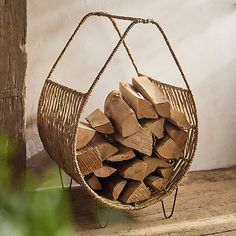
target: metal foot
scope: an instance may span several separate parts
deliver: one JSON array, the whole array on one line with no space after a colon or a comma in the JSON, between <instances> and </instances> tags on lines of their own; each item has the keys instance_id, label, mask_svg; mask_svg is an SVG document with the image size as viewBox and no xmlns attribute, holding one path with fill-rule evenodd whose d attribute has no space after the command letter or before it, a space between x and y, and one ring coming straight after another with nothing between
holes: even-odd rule
<instances>
[{"instance_id":1,"label":"metal foot","mask_svg":"<svg viewBox=\"0 0 236 236\"><path fill-rule=\"evenodd\" d=\"M70 177L70 181L69 188L67 189L71 190L72 184L73 179L71 178Z\"/></svg>"},{"instance_id":2,"label":"metal foot","mask_svg":"<svg viewBox=\"0 0 236 236\"><path fill-rule=\"evenodd\" d=\"M58 166L60 178L61 186L64 191L66 188L65 189L64 184L62 174L61 168ZM68 189L70 190L72 186L72 178L70 178L70 183Z\"/></svg>"},{"instance_id":3,"label":"metal foot","mask_svg":"<svg viewBox=\"0 0 236 236\"><path fill-rule=\"evenodd\" d=\"M178 188L176 188L175 194L173 202L172 209L170 215L167 216L165 208L164 203L165 202L161 201L163 213L165 218L167 219L171 218L174 212L175 208L176 200L177 198Z\"/></svg>"},{"instance_id":4,"label":"metal foot","mask_svg":"<svg viewBox=\"0 0 236 236\"><path fill-rule=\"evenodd\" d=\"M99 205L97 198L96 200L96 210L97 222L100 228L103 229L101 228L106 228L108 225L110 218L112 210L112 208L109 208L107 215L107 217L104 224L101 223L99 212L98 203Z\"/></svg>"}]
</instances>

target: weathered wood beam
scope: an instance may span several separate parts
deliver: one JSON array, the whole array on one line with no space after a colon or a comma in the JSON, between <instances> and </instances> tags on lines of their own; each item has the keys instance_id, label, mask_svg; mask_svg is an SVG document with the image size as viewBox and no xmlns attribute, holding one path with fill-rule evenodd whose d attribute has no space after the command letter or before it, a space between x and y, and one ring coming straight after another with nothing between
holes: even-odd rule
<instances>
[{"instance_id":1,"label":"weathered wood beam","mask_svg":"<svg viewBox=\"0 0 236 236\"><path fill-rule=\"evenodd\" d=\"M25 81L26 65L27 65L25 48L26 42L26 21L27 17L26 12L26 0L0 0L0 76L0 134L4 134L8 137L10 142L13 144L14 152L6 157L12 176L12 183L18 183L20 178L25 176L26 160L25 124ZM10 148L7 144L6 150Z\"/></svg>"}]
</instances>

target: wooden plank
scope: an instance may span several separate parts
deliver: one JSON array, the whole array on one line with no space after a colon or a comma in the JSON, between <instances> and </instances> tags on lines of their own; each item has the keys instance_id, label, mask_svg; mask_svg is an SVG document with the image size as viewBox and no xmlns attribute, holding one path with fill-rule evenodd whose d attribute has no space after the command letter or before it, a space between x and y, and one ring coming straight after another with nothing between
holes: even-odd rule
<instances>
[{"instance_id":1,"label":"wooden plank","mask_svg":"<svg viewBox=\"0 0 236 236\"><path fill-rule=\"evenodd\" d=\"M158 87L153 83L149 80L147 76L139 76L141 77L134 78L132 79L132 83L135 89L136 90L143 95L144 99L145 98L153 104L156 110L160 116L165 117L169 117L170 115L170 104L166 97L165 98L164 94L159 87Z\"/></svg>"},{"instance_id":2,"label":"wooden plank","mask_svg":"<svg viewBox=\"0 0 236 236\"><path fill-rule=\"evenodd\" d=\"M122 98L121 94L117 91L111 91L105 100L104 111L106 115L113 123L122 137L127 137L135 133L139 130L140 125L138 121L134 112Z\"/></svg>"},{"instance_id":3,"label":"wooden plank","mask_svg":"<svg viewBox=\"0 0 236 236\"><path fill-rule=\"evenodd\" d=\"M25 46L26 44L26 27L27 23L26 4L26 0L16 0L8 1L0 0L0 76L0 133L5 135L9 140L5 142L6 146L3 147L8 154L5 158L11 171L11 179L13 184L18 185L20 180L23 180L25 175L26 159L25 125L25 76L27 63ZM13 148L15 150L13 154L10 150Z\"/></svg>"},{"instance_id":4,"label":"wooden plank","mask_svg":"<svg viewBox=\"0 0 236 236\"><path fill-rule=\"evenodd\" d=\"M86 117L86 119L94 129L101 133L106 134L110 134L114 133L114 129L112 124L105 114L99 109L96 109Z\"/></svg>"},{"instance_id":5,"label":"wooden plank","mask_svg":"<svg viewBox=\"0 0 236 236\"><path fill-rule=\"evenodd\" d=\"M90 222L91 215L87 211L87 206L82 212L81 203L76 209L79 226L87 225L83 229L79 228L78 234L90 235L96 233L100 236L111 235L139 236L146 235L159 235L164 236L168 235L175 236L191 236L213 234L217 232L227 231L236 229L235 197L236 191L235 187L236 179L236 168L230 168L228 169L222 169L207 171L200 171L190 172L186 177L180 187L178 194L177 203L173 217L167 220L163 216L163 212L161 211L160 204L155 204L142 210L127 213L119 210L114 210L112 214L112 219L114 219L115 223L104 229L101 232L96 229L96 221ZM172 196L165 198L164 202L166 206L171 206L174 197L172 192ZM78 201L78 196L82 196L77 191L73 197L76 204ZM193 206L198 209L193 215ZM224 189L224 195L222 198L222 189ZM84 201L89 202L86 198Z\"/></svg>"},{"instance_id":6,"label":"wooden plank","mask_svg":"<svg viewBox=\"0 0 236 236\"><path fill-rule=\"evenodd\" d=\"M235 186L236 182L236 167L231 168L206 171L199 171L189 172L179 187L178 196L175 211L173 217L168 220L164 219L160 204L156 204L138 211L127 212L113 209L109 226L99 231L96 219L92 210L95 206L94 200L86 193L82 187L75 187L68 191L70 207L73 212L74 221L77 228L75 235L91 235L104 236L109 235L140 236L144 235L177 236L191 236L213 234L223 232L232 231L236 229L236 223L235 202L236 190ZM167 208L170 207L173 201L174 193L163 200ZM55 188L51 189L39 189L36 191L44 191L46 195L48 191L55 191ZM32 163L33 171L38 167ZM193 215L193 207L197 208ZM41 174L37 180L42 180ZM222 189L225 191L222 196ZM69 214L64 216L69 217Z\"/></svg>"},{"instance_id":7,"label":"wooden plank","mask_svg":"<svg viewBox=\"0 0 236 236\"><path fill-rule=\"evenodd\" d=\"M143 98L142 95L137 93L133 87L129 84L120 82L119 87L119 91L121 92L122 96L122 97L125 101L135 112L138 119L147 118L151 118L155 119L158 118L158 115L155 109L150 102Z\"/></svg>"}]
</instances>

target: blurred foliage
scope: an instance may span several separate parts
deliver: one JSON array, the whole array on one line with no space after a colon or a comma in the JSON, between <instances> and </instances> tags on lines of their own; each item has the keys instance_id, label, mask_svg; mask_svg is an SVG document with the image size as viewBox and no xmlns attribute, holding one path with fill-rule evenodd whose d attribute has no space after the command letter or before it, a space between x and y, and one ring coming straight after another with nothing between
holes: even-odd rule
<instances>
[{"instance_id":1,"label":"blurred foliage","mask_svg":"<svg viewBox=\"0 0 236 236\"><path fill-rule=\"evenodd\" d=\"M0 209L0 236L63 236L72 235L73 233L72 221L70 215L67 196L64 191L52 189L41 191L26 191L23 189L13 189L9 183L9 170L7 165L2 164L11 156L13 149L9 140L6 136L0 135ZM49 174L47 177L53 178L54 175ZM29 175L27 179L30 179ZM39 182L36 184L39 186Z\"/></svg>"},{"instance_id":2,"label":"blurred foliage","mask_svg":"<svg viewBox=\"0 0 236 236\"><path fill-rule=\"evenodd\" d=\"M5 135L0 133L0 156L1 160L3 157L4 159L9 157L13 154L14 148L13 148L14 146L12 142L10 142L10 139Z\"/></svg>"}]
</instances>

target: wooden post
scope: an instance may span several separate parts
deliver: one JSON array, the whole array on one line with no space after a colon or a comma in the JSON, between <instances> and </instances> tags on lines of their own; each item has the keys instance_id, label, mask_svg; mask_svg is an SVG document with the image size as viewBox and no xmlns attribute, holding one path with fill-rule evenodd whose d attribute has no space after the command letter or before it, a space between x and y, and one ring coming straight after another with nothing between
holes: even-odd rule
<instances>
[{"instance_id":1,"label":"wooden post","mask_svg":"<svg viewBox=\"0 0 236 236\"><path fill-rule=\"evenodd\" d=\"M0 76L0 134L5 134L14 145L14 154L7 157L7 161L12 172L12 182L17 183L20 176L25 177L26 155L25 130L25 79L26 65L27 65L25 48L26 40L26 0L0 0Z\"/></svg>"}]
</instances>

